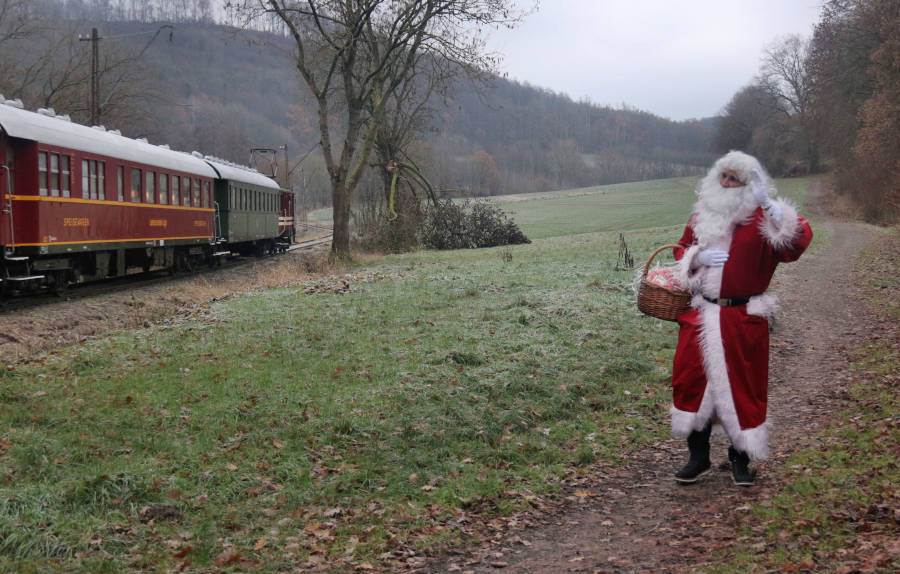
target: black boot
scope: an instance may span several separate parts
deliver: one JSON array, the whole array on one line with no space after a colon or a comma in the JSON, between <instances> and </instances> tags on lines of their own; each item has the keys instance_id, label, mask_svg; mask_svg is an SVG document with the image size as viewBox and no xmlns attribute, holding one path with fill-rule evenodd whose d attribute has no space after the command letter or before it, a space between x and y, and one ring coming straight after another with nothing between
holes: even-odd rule
<instances>
[{"instance_id":1,"label":"black boot","mask_svg":"<svg viewBox=\"0 0 900 574\"><path fill-rule=\"evenodd\" d=\"M690 455L689 462L680 470L675 475L675 480L680 484L691 484L695 482L709 471L711 464L709 456L710 452L710 444L709 440L711 432L712 425L708 424L703 430L692 432L687 439Z\"/></svg>"},{"instance_id":2,"label":"black boot","mask_svg":"<svg viewBox=\"0 0 900 574\"><path fill-rule=\"evenodd\" d=\"M729 459L731 462L733 481L735 485L745 487L754 486L756 472L749 469L749 457L746 453L736 450L732 445L729 449Z\"/></svg>"}]
</instances>

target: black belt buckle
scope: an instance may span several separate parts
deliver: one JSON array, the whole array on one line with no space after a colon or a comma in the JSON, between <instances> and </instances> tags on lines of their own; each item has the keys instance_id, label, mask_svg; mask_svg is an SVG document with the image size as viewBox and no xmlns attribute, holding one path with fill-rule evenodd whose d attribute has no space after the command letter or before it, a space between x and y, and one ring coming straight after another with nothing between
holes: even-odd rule
<instances>
[{"instance_id":1,"label":"black belt buckle","mask_svg":"<svg viewBox=\"0 0 900 574\"><path fill-rule=\"evenodd\" d=\"M704 295L704 299L711 303L719 305L725 307L729 307L743 305L749 302L750 297L724 298L711 298Z\"/></svg>"}]
</instances>

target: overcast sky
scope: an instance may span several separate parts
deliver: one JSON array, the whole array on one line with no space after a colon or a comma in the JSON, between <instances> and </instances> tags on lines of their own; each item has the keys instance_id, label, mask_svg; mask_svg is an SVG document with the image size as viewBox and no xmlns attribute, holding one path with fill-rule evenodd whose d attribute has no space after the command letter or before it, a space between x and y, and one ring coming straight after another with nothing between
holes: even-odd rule
<instances>
[{"instance_id":1,"label":"overcast sky","mask_svg":"<svg viewBox=\"0 0 900 574\"><path fill-rule=\"evenodd\" d=\"M809 38L821 11L822 0L541 0L539 11L529 16L515 30L491 32L490 47L503 55L502 69L511 79L567 94L576 101L586 98L597 104L618 107L623 104L676 120L717 115L740 88L750 83L758 71L764 46L795 32ZM528 0L520 0L521 5L531 5Z\"/></svg>"}]
</instances>

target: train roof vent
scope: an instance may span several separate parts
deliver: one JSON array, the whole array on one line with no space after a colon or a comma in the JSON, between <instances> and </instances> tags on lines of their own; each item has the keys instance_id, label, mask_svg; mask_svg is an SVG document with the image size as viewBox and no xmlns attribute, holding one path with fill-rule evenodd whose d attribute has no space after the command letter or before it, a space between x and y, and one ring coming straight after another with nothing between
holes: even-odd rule
<instances>
[{"instance_id":1,"label":"train roof vent","mask_svg":"<svg viewBox=\"0 0 900 574\"><path fill-rule=\"evenodd\" d=\"M57 115L56 118L71 123L71 117L67 114L60 114L62 115Z\"/></svg>"},{"instance_id":2,"label":"train roof vent","mask_svg":"<svg viewBox=\"0 0 900 574\"><path fill-rule=\"evenodd\" d=\"M52 117L55 117L56 114L54 109L52 108L40 108L35 112L41 115Z\"/></svg>"},{"instance_id":3,"label":"train roof vent","mask_svg":"<svg viewBox=\"0 0 900 574\"><path fill-rule=\"evenodd\" d=\"M140 137L142 138L138 138L135 140L144 143L149 143L148 139L145 137Z\"/></svg>"},{"instance_id":4,"label":"train roof vent","mask_svg":"<svg viewBox=\"0 0 900 574\"><path fill-rule=\"evenodd\" d=\"M170 144L162 144L157 147L159 147L163 149L169 150L171 149L169 145Z\"/></svg>"},{"instance_id":5,"label":"train roof vent","mask_svg":"<svg viewBox=\"0 0 900 574\"><path fill-rule=\"evenodd\" d=\"M204 158L203 154L197 151L193 151L192 150L191 155L197 158L202 159Z\"/></svg>"},{"instance_id":6,"label":"train roof vent","mask_svg":"<svg viewBox=\"0 0 900 574\"><path fill-rule=\"evenodd\" d=\"M22 100L17 98L17 99L4 100L4 104L7 105L20 109L24 109L24 105L22 101Z\"/></svg>"},{"instance_id":7,"label":"train roof vent","mask_svg":"<svg viewBox=\"0 0 900 574\"><path fill-rule=\"evenodd\" d=\"M120 136L122 135L120 130L116 129L112 130L110 130L109 133Z\"/></svg>"},{"instance_id":8,"label":"train roof vent","mask_svg":"<svg viewBox=\"0 0 900 574\"><path fill-rule=\"evenodd\" d=\"M107 131L105 126L101 125L93 125L92 128L93 129L104 132Z\"/></svg>"}]
</instances>

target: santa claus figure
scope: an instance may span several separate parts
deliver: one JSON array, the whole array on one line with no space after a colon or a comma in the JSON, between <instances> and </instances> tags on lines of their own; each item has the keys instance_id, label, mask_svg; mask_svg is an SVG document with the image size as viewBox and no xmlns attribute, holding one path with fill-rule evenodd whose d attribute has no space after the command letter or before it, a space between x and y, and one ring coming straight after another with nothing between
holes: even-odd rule
<instances>
[{"instance_id":1,"label":"santa claus figure","mask_svg":"<svg viewBox=\"0 0 900 574\"><path fill-rule=\"evenodd\" d=\"M743 152L733 151L718 160L697 188L698 199L675 254L680 282L693 294L691 306L677 318L680 328L673 368L673 401L671 427L675 436L687 437L691 460L674 476L680 484L691 484L711 469L709 436L714 423L721 425L733 445L728 449L735 485L752 486L755 476L748 463L766 458L769 423L767 417L768 353L768 320L773 314L778 300L765 292L779 263L797 260L812 240L811 227L790 202L773 198L777 190L757 160Z\"/></svg>"}]
</instances>

